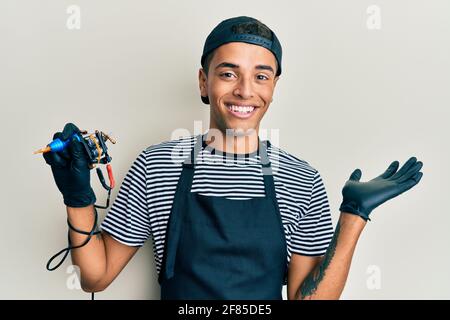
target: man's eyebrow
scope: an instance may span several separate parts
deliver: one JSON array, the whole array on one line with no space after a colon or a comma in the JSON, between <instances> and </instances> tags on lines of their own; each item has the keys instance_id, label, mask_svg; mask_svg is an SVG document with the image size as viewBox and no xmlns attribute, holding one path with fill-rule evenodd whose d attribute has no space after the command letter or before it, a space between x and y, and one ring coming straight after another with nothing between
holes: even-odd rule
<instances>
[{"instance_id":1,"label":"man's eyebrow","mask_svg":"<svg viewBox=\"0 0 450 320\"><path fill-rule=\"evenodd\" d=\"M231 68L239 68L239 66L235 64L227 62L223 62L219 64L214 68L216 69L223 68L221 67L228 68L226 67Z\"/></svg>"},{"instance_id":2,"label":"man's eyebrow","mask_svg":"<svg viewBox=\"0 0 450 320\"><path fill-rule=\"evenodd\" d=\"M260 70L267 70L273 72L271 73L275 73L272 67L268 65L258 65L254 68Z\"/></svg>"},{"instance_id":3,"label":"man's eyebrow","mask_svg":"<svg viewBox=\"0 0 450 320\"><path fill-rule=\"evenodd\" d=\"M235 63L226 62L222 62L215 67L215 69L224 68L231 68L235 69L239 68L239 65L233 64ZM270 71L275 74L275 73L272 67L268 65L258 65L254 68L260 70L266 70Z\"/></svg>"}]
</instances>

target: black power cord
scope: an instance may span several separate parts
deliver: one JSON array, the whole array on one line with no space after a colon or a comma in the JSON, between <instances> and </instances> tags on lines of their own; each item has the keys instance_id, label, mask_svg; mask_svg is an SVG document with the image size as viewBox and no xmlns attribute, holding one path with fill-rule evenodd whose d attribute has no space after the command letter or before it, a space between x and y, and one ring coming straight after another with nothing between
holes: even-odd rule
<instances>
[{"instance_id":1,"label":"black power cord","mask_svg":"<svg viewBox=\"0 0 450 320\"><path fill-rule=\"evenodd\" d=\"M57 253L51 257L47 263L46 267L48 271L53 271L60 267L67 257L70 250L83 247L85 245L89 242L92 236L100 233L100 231L96 231L97 225L98 214L97 211L94 205L94 211L95 219L94 224L92 228L89 232L82 231L77 229L71 225L68 219L67 220L67 221L69 228L76 232L83 234L88 235L88 236L82 244L76 246L72 246L72 243L70 237L70 229L68 232L68 246ZM50 267L50 265L53 261L55 259L63 253L64 253L64 255L60 261L56 266L52 267Z\"/></svg>"},{"instance_id":2,"label":"black power cord","mask_svg":"<svg viewBox=\"0 0 450 320\"><path fill-rule=\"evenodd\" d=\"M48 271L53 271L60 267L65 260L71 250L83 247L89 242L93 235L101 234L101 230L96 230L97 228L98 215L95 204L94 207L94 212L95 218L93 226L89 232L79 230L73 226L71 224L67 218L67 223L70 229L74 231L88 236L81 245L73 246L70 237L70 230L68 230L68 246L57 253L51 257L47 263L46 267ZM50 267L50 266L54 259L64 253L64 255L58 264L54 267ZM91 300L94 300L94 292L91 292Z\"/></svg>"},{"instance_id":3,"label":"black power cord","mask_svg":"<svg viewBox=\"0 0 450 320\"><path fill-rule=\"evenodd\" d=\"M53 271L60 267L67 257L70 251L71 250L83 247L89 242L93 235L101 234L101 230L97 230L98 213L96 208L105 209L109 208L110 196L112 188L106 184L105 180L101 171L99 167L96 169L100 181L103 187L108 190L108 194L105 206L94 205L94 223L90 231L83 231L76 228L70 223L69 219L67 219L68 228L80 234L88 235L88 237L84 240L82 244L73 247L70 237L70 230L68 230L68 246L61 250L51 257L47 263L46 267L48 271ZM50 266L54 259L55 259L62 254L64 254L59 263L55 267L50 267ZM94 300L94 292L91 292L91 300Z\"/></svg>"}]
</instances>

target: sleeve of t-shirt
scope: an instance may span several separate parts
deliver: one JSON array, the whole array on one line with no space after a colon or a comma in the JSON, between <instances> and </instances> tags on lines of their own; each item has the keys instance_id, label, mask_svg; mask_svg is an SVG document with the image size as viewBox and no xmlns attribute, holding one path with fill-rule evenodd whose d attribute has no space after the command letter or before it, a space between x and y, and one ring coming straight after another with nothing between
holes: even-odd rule
<instances>
[{"instance_id":1,"label":"sleeve of t-shirt","mask_svg":"<svg viewBox=\"0 0 450 320\"><path fill-rule=\"evenodd\" d=\"M105 231L109 234L116 240L126 245L133 246L142 246L150 236L150 227L148 209L146 198L146 161L145 150L140 153L131 166L124 179L118 192L117 196L105 218L101 224L101 230Z\"/></svg>"},{"instance_id":2,"label":"sleeve of t-shirt","mask_svg":"<svg viewBox=\"0 0 450 320\"><path fill-rule=\"evenodd\" d=\"M334 232L332 222L327 194L322 180L320 174L316 171L313 178L312 188L310 194L310 201L306 213L301 216L296 230L292 235L292 252L298 254L308 256L320 256L325 254Z\"/></svg>"}]
</instances>

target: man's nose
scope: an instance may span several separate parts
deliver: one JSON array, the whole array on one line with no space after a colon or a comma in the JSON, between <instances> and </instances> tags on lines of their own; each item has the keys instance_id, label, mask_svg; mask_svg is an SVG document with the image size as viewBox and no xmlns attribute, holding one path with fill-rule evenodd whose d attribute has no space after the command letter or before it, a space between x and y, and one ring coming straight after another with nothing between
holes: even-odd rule
<instances>
[{"instance_id":1,"label":"man's nose","mask_svg":"<svg viewBox=\"0 0 450 320\"><path fill-rule=\"evenodd\" d=\"M244 77L242 77L237 83L233 93L234 93L234 95L238 96L243 99L246 100L253 97L254 95L253 89L253 85L252 80Z\"/></svg>"}]
</instances>

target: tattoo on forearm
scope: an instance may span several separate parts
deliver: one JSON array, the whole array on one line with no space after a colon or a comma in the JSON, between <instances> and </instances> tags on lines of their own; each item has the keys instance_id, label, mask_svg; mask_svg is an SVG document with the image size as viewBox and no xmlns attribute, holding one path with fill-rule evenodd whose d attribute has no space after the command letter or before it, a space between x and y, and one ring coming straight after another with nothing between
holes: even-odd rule
<instances>
[{"instance_id":1,"label":"tattoo on forearm","mask_svg":"<svg viewBox=\"0 0 450 320\"><path fill-rule=\"evenodd\" d=\"M313 295L316 291L319 284L321 282L325 275L326 270L331 262L335 253L337 242L339 236L340 230L340 223L338 223L332 239L325 255L324 260L320 264L317 269L312 272L307 277L304 281L300 288L300 298L303 299L308 296Z\"/></svg>"}]
</instances>

